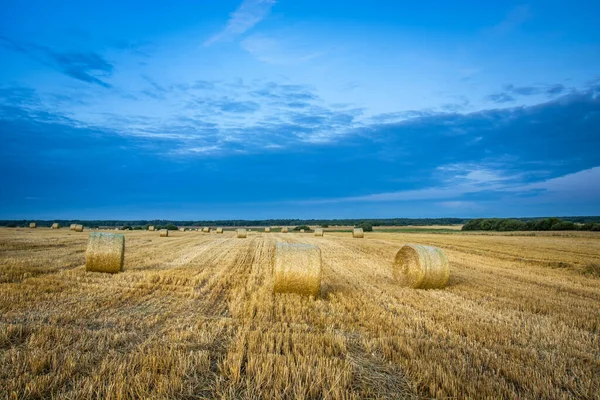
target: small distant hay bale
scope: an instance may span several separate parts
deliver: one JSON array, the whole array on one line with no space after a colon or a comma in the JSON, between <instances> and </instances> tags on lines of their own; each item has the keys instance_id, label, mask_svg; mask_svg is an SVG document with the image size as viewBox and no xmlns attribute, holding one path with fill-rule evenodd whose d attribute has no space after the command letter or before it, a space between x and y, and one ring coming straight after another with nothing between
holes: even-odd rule
<instances>
[{"instance_id":1,"label":"small distant hay bale","mask_svg":"<svg viewBox=\"0 0 600 400\"><path fill-rule=\"evenodd\" d=\"M314 236L323 236L324 234L324 232L322 228L316 228L314 231Z\"/></svg>"},{"instance_id":2,"label":"small distant hay bale","mask_svg":"<svg viewBox=\"0 0 600 400\"><path fill-rule=\"evenodd\" d=\"M271 228L269 227L265 227L265 233L270 233L271 232Z\"/></svg>"},{"instance_id":3,"label":"small distant hay bale","mask_svg":"<svg viewBox=\"0 0 600 400\"><path fill-rule=\"evenodd\" d=\"M83 225L80 224L76 224L73 230L76 232L83 232L84 229Z\"/></svg>"},{"instance_id":4,"label":"small distant hay bale","mask_svg":"<svg viewBox=\"0 0 600 400\"><path fill-rule=\"evenodd\" d=\"M184 230L184 228L178 228L180 229L178 230L183 232Z\"/></svg>"},{"instance_id":5,"label":"small distant hay bale","mask_svg":"<svg viewBox=\"0 0 600 400\"><path fill-rule=\"evenodd\" d=\"M288 233L288 227L282 227L281 229L281 233Z\"/></svg>"},{"instance_id":6,"label":"small distant hay bale","mask_svg":"<svg viewBox=\"0 0 600 400\"><path fill-rule=\"evenodd\" d=\"M354 228L353 231L353 238L364 238L364 232L362 228Z\"/></svg>"},{"instance_id":7,"label":"small distant hay bale","mask_svg":"<svg viewBox=\"0 0 600 400\"><path fill-rule=\"evenodd\" d=\"M170 232L166 229L162 229L158 232L160 233L160 237L168 237L169 233Z\"/></svg>"},{"instance_id":8,"label":"small distant hay bale","mask_svg":"<svg viewBox=\"0 0 600 400\"><path fill-rule=\"evenodd\" d=\"M35 222L31 222L29 225L29 227L33 229L33 228L37 228L37 224Z\"/></svg>"},{"instance_id":9,"label":"small distant hay bale","mask_svg":"<svg viewBox=\"0 0 600 400\"><path fill-rule=\"evenodd\" d=\"M86 271L112 273L117 273L123 271L123 266L125 246L125 240L124 235L120 234L97 232L92 232L89 236L86 254Z\"/></svg>"},{"instance_id":10,"label":"small distant hay bale","mask_svg":"<svg viewBox=\"0 0 600 400\"><path fill-rule=\"evenodd\" d=\"M238 229L237 230L237 238L245 238L247 237L247 233L246 229L242 228Z\"/></svg>"},{"instance_id":11,"label":"small distant hay bale","mask_svg":"<svg viewBox=\"0 0 600 400\"><path fill-rule=\"evenodd\" d=\"M318 246L309 244L285 243L277 243L274 259L274 293L293 293L318 297L320 292L322 271L321 266L321 252Z\"/></svg>"},{"instance_id":12,"label":"small distant hay bale","mask_svg":"<svg viewBox=\"0 0 600 400\"><path fill-rule=\"evenodd\" d=\"M219 234L223 234L223 229L222 227L218 227L217 229L216 227L216 233Z\"/></svg>"},{"instance_id":13,"label":"small distant hay bale","mask_svg":"<svg viewBox=\"0 0 600 400\"><path fill-rule=\"evenodd\" d=\"M148 231L155 231L155 227L153 226L148 226Z\"/></svg>"},{"instance_id":14,"label":"small distant hay bale","mask_svg":"<svg viewBox=\"0 0 600 400\"><path fill-rule=\"evenodd\" d=\"M210 233L210 229L209 227L205 227L201 230L205 233Z\"/></svg>"},{"instance_id":15,"label":"small distant hay bale","mask_svg":"<svg viewBox=\"0 0 600 400\"><path fill-rule=\"evenodd\" d=\"M305 229L301 229L300 232L301 233L305 233Z\"/></svg>"},{"instance_id":16,"label":"small distant hay bale","mask_svg":"<svg viewBox=\"0 0 600 400\"><path fill-rule=\"evenodd\" d=\"M60 229L61 227L59 223L54 223L51 225L51 229Z\"/></svg>"},{"instance_id":17,"label":"small distant hay bale","mask_svg":"<svg viewBox=\"0 0 600 400\"><path fill-rule=\"evenodd\" d=\"M417 289L429 289L444 288L448 281L450 274L449 263L444 253L441 249L436 247L416 244L406 244L396 254L393 266L393 277L404 286L411 287Z\"/></svg>"},{"instance_id":18,"label":"small distant hay bale","mask_svg":"<svg viewBox=\"0 0 600 400\"><path fill-rule=\"evenodd\" d=\"M76 228L74 227L78 224L70 224L69 230L70 229L72 231Z\"/></svg>"}]
</instances>

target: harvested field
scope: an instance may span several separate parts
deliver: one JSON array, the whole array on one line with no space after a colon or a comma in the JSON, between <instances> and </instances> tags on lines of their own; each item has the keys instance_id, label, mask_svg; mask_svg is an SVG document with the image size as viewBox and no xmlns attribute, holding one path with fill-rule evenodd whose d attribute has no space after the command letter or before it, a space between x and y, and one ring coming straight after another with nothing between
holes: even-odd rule
<instances>
[{"instance_id":1,"label":"harvested field","mask_svg":"<svg viewBox=\"0 0 600 400\"><path fill-rule=\"evenodd\" d=\"M85 273L85 252L88 235L67 230L0 228L0 399L26 398L317 398L520 398L600 398L600 275L600 233L524 236L370 232L360 241L345 233L330 233L318 238L311 235L252 232L246 240L237 240L235 231L225 231L222 236L173 231L167 240L150 231L126 231L126 253L122 274ZM320 247L322 260L321 296L316 300L293 294L274 294L272 262L276 242L315 244ZM445 290L417 290L399 286L391 276L394 256L404 243L419 243L441 248L449 260L451 275Z\"/></svg>"}]
</instances>

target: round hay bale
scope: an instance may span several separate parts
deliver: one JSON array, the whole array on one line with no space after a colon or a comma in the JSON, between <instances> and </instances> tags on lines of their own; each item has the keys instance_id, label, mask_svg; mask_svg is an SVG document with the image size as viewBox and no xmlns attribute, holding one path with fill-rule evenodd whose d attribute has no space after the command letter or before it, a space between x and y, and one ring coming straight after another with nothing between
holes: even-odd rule
<instances>
[{"instance_id":1,"label":"round hay bale","mask_svg":"<svg viewBox=\"0 0 600 400\"><path fill-rule=\"evenodd\" d=\"M364 238L364 233L362 228L354 228L353 231L353 238Z\"/></svg>"},{"instance_id":2,"label":"round hay bale","mask_svg":"<svg viewBox=\"0 0 600 400\"><path fill-rule=\"evenodd\" d=\"M125 239L123 234L117 234L98 232L92 232L89 236L86 254L86 271L113 273L121 272L123 269L123 265L125 245Z\"/></svg>"},{"instance_id":3,"label":"round hay bale","mask_svg":"<svg viewBox=\"0 0 600 400\"><path fill-rule=\"evenodd\" d=\"M158 232L160 232L160 237L168 237L169 233L170 232L166 229L162 229Z\"/></svg>"},{"instance_id":4,"label":"round hay bale","mask_svg":"<svg viewBox=\"0 0 600 400\"><path fill-rule=\"evenodd\" d=\"M148 226L148 231L154 231L155 229L155 227L153 226Z\"/></svg>"},{"instance_id":5,"label":"round hay bale","mask_svg":"<svg viewBox=\"0 0 600 400\"><path fill-rule=\"evenodd\" d=\"M238 229L237 230L237 238L246 238L247 236L247 234L246 229L242 228Z\"/></svg>"},{"instance_id":6,"label":"round hay bale","mask_svg":"<svg viewBox=\"0 0 600 400\"><path fill-rule=\"evenodd\" d=\"M60 229L61 227L59 223L53 223L51 227L51 229Z\"/></svg>"},{"instance_id":7,"label":"round hay bale","mask_svg":"<svg viewBox=\"0 0 600 400\"><path fill-rule=\"evenodd\" d=\"M83 232L84 229L83 225L80 224L76 224L73 230L76 232Z\"/></svg>"},{"instance_id":8,"label":"round hay bale","mask_svg":"<svg viewBox=\"0 0 600 400\"><path fill-rule=\"evenodd\" d=\"M209 227L205 227L201 230L205 233L210 233L210 229Z\"/></svg>"},{"instance_id":9,"label":"round hay bale","mask_svg":"<svg viewBox=\"0 0 600 400\"><path fill-rule=\"evenodd\" d=\"M271 228L269 227L265 227L265 233L270 233L271 232Z\"/></svg>"},{"instance_id":10,"label":"round hay bale","mask_svg":"<svg viewBox=\"0 0 600 400\"><path fill-rule=\"evenodd\" d=\"M323 236L324 234L324 232L322 228L316 228L314 232L314 236Z\"/></svg>"},{"instance_id":11,"label":"round hay bale","mask_svg":"<svg viewBox=\"0 0 600 400\"><path fill-rule=\"evenodd\" d=\"M281 233L288 233L288 227L282 227L281 229Z\"/></svg>"},{"instance_id":12,"label":"round hay bale","mask_svg":"<svg viewBox=\"0 0 600 400\"><path fill-rule=\"evenodd\" d=\"M305 229L301 229L300 232L301 233L305 233Z\"/></svg>"},{"instance_id":13,"label":"round hay bale","mask_svg":"<svg viewBox=\"0 0 600 400\"><path fill-rule=\"evenodd\" d=\"M285 243L277 243L274 259L274 293L294 293L318 297L321 286L321 252L318 246L309 244Z\"/></svg>"},{"instance_id":14,"label":"round hay bale","mask_svg":"<svg viewBox=\"0 0 600 400\"><path fill-rule=\"evenodd\" d=\"M395 279L405 286L416 288L424 289L445 288L450 275L449 263L445 255L442 250L436 247L416 244L406 244L396 254L393 266L393 275Z\"/></svg>"},{"instance_id":15,"label":"round hay bale","mask_svg":"<svg viewBox=\"0 0 600 400\"><path fill-rule=\"evenodd\" d=\"M219 234L223 234L223 229L222 227L218 227L217 229L216 227L216 233Z\"/></svg>"},{"instance_id":16,"label":"round hay bale","mask_svg":"<svg viewBox=\"0 0 600 400\"><path fill-rule=\"evenodd\" d=\"M29 227L33 229L36 228L37 228L37 224L35 222L31 222L29 225Z\"/></svg>"},{"instance_id":17,"label":"round hay bale","mask_svg":"<svg viewBox=\"0 0 600 400\"><path fill-rule=\"evenodd\" d=\"M76 228L74 227L78 224L70 224L70 228L68 228L72 231Z\"/></svg>"}]
</instances>

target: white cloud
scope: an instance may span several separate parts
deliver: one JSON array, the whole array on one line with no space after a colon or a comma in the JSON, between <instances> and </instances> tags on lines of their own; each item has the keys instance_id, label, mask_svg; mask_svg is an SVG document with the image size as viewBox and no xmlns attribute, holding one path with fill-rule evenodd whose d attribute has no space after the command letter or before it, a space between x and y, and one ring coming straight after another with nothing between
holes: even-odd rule
<instances>
[{"instance_id":1,"label":"white cloud","mask_svg":"<svg viewBox=\"0 0 600 400\"><path fill-rule=\"evenodd\" d=\"M272 7L277 2L274 0L244 0L237 10L231 14L226 26L222 31L214 35L204 42L204 46L209 46L216 42L224 40L229 40L247 31L253 27L259 22L268 16Z\"/></svg>"},{"instance_id":2,"label":"white cloud","mask_svg":"<svg viewBox=\"0 0 600 400\"><path fill-rule=\"evenodd\" d=\"M306 45L302 44L299 40L289 37L284 40L278 39L260 34L256 34L247 38L241 42L242 48L260 61L271 64L280 65L295 65L309 61L324 54L324 52L312 51Z\"/></svg>"}]
</instances>

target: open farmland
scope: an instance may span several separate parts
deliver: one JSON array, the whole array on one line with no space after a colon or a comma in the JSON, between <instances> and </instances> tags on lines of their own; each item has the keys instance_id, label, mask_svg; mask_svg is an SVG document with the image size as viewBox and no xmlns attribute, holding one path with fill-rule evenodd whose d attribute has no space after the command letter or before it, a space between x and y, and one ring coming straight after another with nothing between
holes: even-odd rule
<instances>
[{"instance_id":1,"label":"open farmland","mask_svg":"<svg viewBox=\"0 0 600 400\"><path fill-rule=\"evenodd\" d=\"M85 272L86 233L39 228L35 229L0 229L0 398L91 398L114 399L139 398L335 398L600 398L600 233L525 236L412 233L365 233L365 239L353 239L349 233L328 233L324 235L249 232L247 239L237 239L234 233L171 232L168 238L160 238L158 232L126 231L125 272L113 275ZM277 241L317 244L322 251L323 273L321 296L316 300L291 294L273 295L272 259ZM436 245L444 250L451 264L449 287L442 290L415 290L398 286L392 279L391 264L397 250L406 242Z\"/></svg>"}]
</instances>

